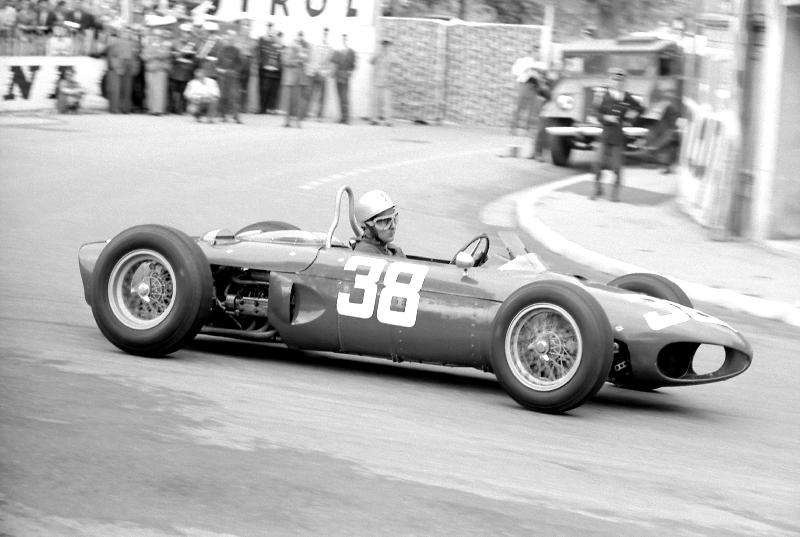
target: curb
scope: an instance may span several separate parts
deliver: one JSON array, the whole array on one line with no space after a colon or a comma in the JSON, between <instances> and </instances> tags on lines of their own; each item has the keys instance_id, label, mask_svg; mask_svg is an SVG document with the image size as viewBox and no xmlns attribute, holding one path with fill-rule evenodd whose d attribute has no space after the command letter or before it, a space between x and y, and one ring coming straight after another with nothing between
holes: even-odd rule
<instances>
[{"instance_id":1,"label":"curb","mask_svg":"<svg viewBox=\"0 0 800 537\"><path fill-rule=\"evenodd\" d=\"M670 279L680 286L694 300L711 303L721 307L767 319L777 320L793 326L800 327L800 308L791 304L745 295L733 290L715 288L675 278L668 275L603 255L571 241L547 227L542 221L532 214L531 210L541 197L549 193L593 178L593 174L583 174L519 192L516 202L516 212L517 220L522 228L546 248L551 251L598 270L618 276L633 272L646 272L659 274Z\"/></svg>"}]
</instances>

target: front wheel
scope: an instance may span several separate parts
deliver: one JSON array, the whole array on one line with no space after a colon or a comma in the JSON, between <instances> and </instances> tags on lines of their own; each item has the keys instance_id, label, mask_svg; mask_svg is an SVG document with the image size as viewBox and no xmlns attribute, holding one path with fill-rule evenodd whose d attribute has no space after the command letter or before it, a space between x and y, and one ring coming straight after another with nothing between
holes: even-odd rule
<instances>
[{"instance_id":1,"label":"front wheel","mask_svg":"<svg viewBox=\"0 0 800 537\"><path fill-rule=\"evenodd\" d=\"M143 225L125 230L110 241L100 254L94 271L92 312L100 330L110 342L126 352L146 356L162 356L178 350L194 337L202 326L211 308L213 288L209 264L198 244L180 231L165 226Z\"/></svg>"},{"instance_id":2,"label":"front wheel","mask_svg":"<svg viewBox=\"0 0 800 537\"><path fill-rule=\"evenodd\" d=\"M547 413L561 413L581 405L601 388L609 372L613 356L613 338L608 318L597 300L583 288L573 283L548 280L529 284L514 292L501 306L494 321L491 360L492 368L500 384L513 399L526 408Z\"/></svg>"}]
</instances>

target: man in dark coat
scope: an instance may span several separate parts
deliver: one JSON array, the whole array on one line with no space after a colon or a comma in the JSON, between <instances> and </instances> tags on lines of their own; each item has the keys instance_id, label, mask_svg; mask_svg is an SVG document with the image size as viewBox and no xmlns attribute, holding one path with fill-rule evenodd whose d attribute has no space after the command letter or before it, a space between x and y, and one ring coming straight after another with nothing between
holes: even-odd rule
<instances>
[{"instance_id":1,"label":"man in dark coat","mask_svg":"<svg viewBox=\"0 0 800 537\"><path fill-rule=\"evenodd\" d=\"M595 189L590 199L595 199L603 194L601 182L602 172L605 169L615 172L616 178L611 197L612 201L619 201L619 192L622 180L623 155L626 143L623 128L624 122L631 119L631 115L640 115L643 111L643 107L631 94L624 90L626 72L618 68L611 68L609 72L609 84L595 96L596 114L603 126L600 154L595 167Z\"/></svg>"},{"instance_id":2,"label":"man in dark coat","mask_svg":"<svg viewBox=\"0 0 800 537\"><path fill-rule=\"evenodd\" d=\"M225 122L229 114L238 123L242 123L239 114L239 108L241 101L241 93L240 78L243 62L241 53L235 42L235 31L229 30L224 36L220 49L216 67L218 83L220 88L220 115Z\"/></svg>"},{"instance_id":3,"label":"man in dark coat","mask_svg":"<svg viewBox=\"0 0 800 537\"><path fill-rule=\"evenodd\" d=\"M259 84L259 113L274 113L278 107L278 98L281 82L282 71L281 66L281 52L282 46L278 38L272 31L272 25L269 23L267 34L258 39L256 54L258 64Z\"/></svg>"},{"instance_id":4,"label":"man in dark coat","mask_svg":"<svg viewBox=\"0 0 800 537\"><path fill-rule=\"evenodd\" d=\"M356 66L356 59L355 52L348 45L348 38L347 34L342 34L342 48L334 51L333 56L331 60L334 66L334 75L340 107L340 118L339 123L345 124L349 124L349 87L351 75Z\"/></svg>"}]
</instances>

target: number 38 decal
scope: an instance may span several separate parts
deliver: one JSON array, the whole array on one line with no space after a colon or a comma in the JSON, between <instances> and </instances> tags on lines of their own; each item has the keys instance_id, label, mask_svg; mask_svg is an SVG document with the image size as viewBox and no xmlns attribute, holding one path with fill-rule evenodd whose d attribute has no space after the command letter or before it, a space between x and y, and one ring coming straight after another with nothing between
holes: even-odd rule
<instances>
[{"instance_id":1,"label":"number 38 decal","mask_svg":"<svg viewBox=\"0 0 800 537\"><path fill-rule=\"evenodd\" d=\"M377 300L377 320L382 323L406 327L415 326L420 299L420 292L429 267L399 261L390 263L384 259L368 257L354 256L345 263L344 270L355 273L353 287L363 291L363 296L356 302L351 301L351 292L339 292L337 300L337 311L341 315L365 319L371 318L376 311L376 298ZM359 266L369 269L365 275L357 273ZM383 289L379 291L378 283L383 274ZM402 310L394 309L391 306L404 303ZM403 282L399 281L401 275L407 275ZM383 269L388 265L384 275Z\"/></svg>"},{"instance_id":2,"label":"number 38 decal","mask_svg":"<svg viewBox=\"0 0 800 537\"><path fill-rule=\"evenodd\" d=\"M650 311L644 314L644 318L651 330L658 331L693 320L699 322L723 326L732 330L736 331L723 321L717 318L699 311L668 301L655 299L648 296L631 294L633 295L625 295L626 299L632 302L636 302L653 304L667 310L666 313L655 311Z\"/></svg>"}]
</instances>

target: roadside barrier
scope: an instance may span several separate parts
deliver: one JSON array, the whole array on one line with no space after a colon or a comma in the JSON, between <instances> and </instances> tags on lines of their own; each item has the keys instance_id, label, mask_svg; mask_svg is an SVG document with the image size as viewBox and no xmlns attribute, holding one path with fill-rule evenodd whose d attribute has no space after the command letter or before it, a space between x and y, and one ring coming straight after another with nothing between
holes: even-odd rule
<instances>
[{"instance_id":1,"label":"roadside barrier","mask_svg":"<svg viewBox=\"0 0 800 537\"><path fill-rule=\"evenodd\" d=\"M683 210L696 221L716 233L724 233L731 216L733 197L733 182L735 175L735 163L739 137L737 121L731 112L715 112L689 104L690 115L680 157L681 171L678 189L678 201Z\"/></svg>"}]
</instances>

